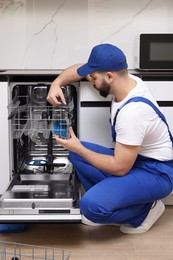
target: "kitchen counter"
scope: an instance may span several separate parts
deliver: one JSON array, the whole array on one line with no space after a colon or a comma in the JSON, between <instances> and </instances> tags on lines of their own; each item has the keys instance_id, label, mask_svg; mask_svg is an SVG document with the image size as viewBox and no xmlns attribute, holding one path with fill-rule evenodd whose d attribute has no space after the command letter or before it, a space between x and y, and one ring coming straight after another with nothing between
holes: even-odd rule
<instances>
[{"instance_id":1,"label":"kitchen counter","mask_svg":"<svg viewBox=\"0 0 173 260\"><path fill-rule=\"evenodd\" d=\"M19 70L15 70L11 69L12 70L0 70L0 75L42 75L46 74L49 75L47 74L55 75L59 74L64 70L62 69L53 70L49 69L33 69L35 70L29 69L25 70L23 69Z\"/></svg>"},{"instance_id":2,"label":"kitchen counter","mask_svg":"<svg viewBox=\"0 0 173 260\"><path fill-rule=\"evenodd\" d=\"M0 81L9 81L20 82L27 81L25 82L32 81L38 81L43 82L48 81L52 81L64 70L0 70Z\"/></svg>"},{"instance_id":3,"label":"kitchen counter","mask_svg":"<svg viewBox=\"0 0 173 260\"><path fill-rule=\"evenodd\" d=\"M54 70L48 69L33 69L35 70L30 69L24 70L25 69L17 70L10 69L8 70L0 70L0 81L8 81L9 79L14 81L24 81L32 78L33 79L45 80L45 76L49 76L49 79L52 80L56 78L63 70L64 69L56 69L58 70L52 69ZM164 80L167 78L173 80L173 71L143 71L132 69L128 69L129 73L132 74L143 77L148 78L153 78L155 81L157 77L158 79L159 80Z\"/></svg>"}]
</instances>

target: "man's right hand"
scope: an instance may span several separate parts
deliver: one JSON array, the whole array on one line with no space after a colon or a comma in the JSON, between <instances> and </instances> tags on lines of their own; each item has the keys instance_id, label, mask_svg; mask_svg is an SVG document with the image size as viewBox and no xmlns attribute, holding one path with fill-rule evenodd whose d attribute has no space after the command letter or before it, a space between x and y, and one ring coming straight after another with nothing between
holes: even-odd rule
<instances>
[{"instance_id":1,"label":"man's right hand","mask_svg":"<svg viewBox=\"0 0 173 260\"><path fill-rule=\"evenodd\" d=\"M47 100L51 105L55 106L59 106L63 104L66 104L66 101L62 90L61 87L56 80L52 82L50 89L47 96Z\"/></svg>"},{"instance_id":2,"label":"man's right hand","mask_svg":"<svg viewBox=\"0 0 173 260\"><path fill-rule=\"evenodd\" d=\"M59 106L63 104L66 104L66 101L63 93L61 87L64 86L80 80L84 77L80 77L77 73L77 69L84 64L75 64L65 70L52 82L49 92L47 96L47 101L54 106Z\"/></svg>"}]
</instances>

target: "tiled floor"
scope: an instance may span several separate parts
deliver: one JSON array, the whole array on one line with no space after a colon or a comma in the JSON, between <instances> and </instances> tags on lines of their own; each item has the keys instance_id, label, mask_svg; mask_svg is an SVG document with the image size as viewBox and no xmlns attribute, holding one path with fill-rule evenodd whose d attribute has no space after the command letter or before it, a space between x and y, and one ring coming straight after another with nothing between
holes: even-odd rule
<instances>
[{"instance_id":1,"label":"tiled floor","mask_svg":"<svg viewBox=\"0 0 173 260\"><path fill-rule=\"evenodd\" d=\"M144 234L132 235L126 235L119 232L119 227L108 226L96 227L89 227L79 223L39 224L30 224L28 229L24 233L8 234L0 234L0 240L9 241L20 243L53 247L66 249L71 251L71 255L70 260L173 260L173 206L166 206L166 209L164 213L154 225L151 230Z\"/></svg>"}]
</instances>

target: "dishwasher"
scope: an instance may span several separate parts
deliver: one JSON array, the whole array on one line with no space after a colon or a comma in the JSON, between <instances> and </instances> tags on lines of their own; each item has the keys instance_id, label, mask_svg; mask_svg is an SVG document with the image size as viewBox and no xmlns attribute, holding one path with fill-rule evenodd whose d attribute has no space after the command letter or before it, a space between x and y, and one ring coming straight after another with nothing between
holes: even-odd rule
<instances>
[{"instance_id":1,"label":"dishwasher","mask_svg":"<svg viewBox=\"0 0 173 260\"><path fill-rule=\"evenodd\" d=\"M68 104L54 107L45 100L51 84L50 82L25 82L9 82L8 112L10 156L10 180L7 188L0 198L0 218L1 222L30 221L81 221L81 216L79 207L80 193L80 183L74 169L72 164L69 159L69 151L56 143L54 136L55 133L63 138L69 138L68 127L72 126L76 135L78 131L77 120L78 115L77 94L78 82L71 85L61 87Z\"/></svg>"}]
</instances>

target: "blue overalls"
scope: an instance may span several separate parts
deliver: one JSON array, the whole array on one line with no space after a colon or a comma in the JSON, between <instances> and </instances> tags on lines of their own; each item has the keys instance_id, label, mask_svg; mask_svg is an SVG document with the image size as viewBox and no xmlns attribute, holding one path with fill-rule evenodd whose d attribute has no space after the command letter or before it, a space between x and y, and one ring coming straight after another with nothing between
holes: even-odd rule
<instances>
[{"instance_id":1,"label":"blue overalls","mask_svg":"<svg viewBox=\"0 0 173 260\"><path fill-rule=\"evenodd\" d=\"M129 224L137 228L144 220L148 214L154 201L166 197L173 189L173 160L167 161L159 161L151 158L147 158L139 155L132 168L126 176L113 176L94 167L81 157L73 152L70 152L70 158L76 170L78 176L86 191L81 200L80 203L81 212L90 220L96 223L106 223ZM131 102L144 102L151 106L168 127L168 131L173 144L173 139L164 115L160 111L152 102L145 98L141 97L135 97L128 100L116 113L114 123L119 112L125 105ZM98 145L86 142L82 142L83 145L89 149L101 154L114 155L114 150ZM112 127L112 135L115 141L116 136L114 124Z\"/></svg>"}]
</instances>

